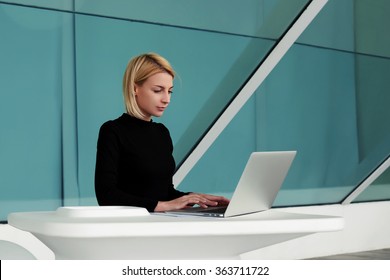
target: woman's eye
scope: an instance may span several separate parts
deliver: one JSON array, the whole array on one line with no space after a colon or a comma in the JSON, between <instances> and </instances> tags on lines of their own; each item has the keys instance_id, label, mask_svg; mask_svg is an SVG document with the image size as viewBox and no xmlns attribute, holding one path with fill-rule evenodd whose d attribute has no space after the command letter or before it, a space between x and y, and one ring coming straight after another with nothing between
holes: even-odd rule
<instances>
[{"instance_id":1,"label":"woman's eye","mask_svg":"<svg viewBox=\"0 0 390 280\"><path fill-rule=\"evenodd\" d=\"M165 91L164 89L153 89L152 91L155 93L161 93ZM173 92L174 91L170 90L169 89L168 94L172 94Z\"/></svg>"}]
</instances>

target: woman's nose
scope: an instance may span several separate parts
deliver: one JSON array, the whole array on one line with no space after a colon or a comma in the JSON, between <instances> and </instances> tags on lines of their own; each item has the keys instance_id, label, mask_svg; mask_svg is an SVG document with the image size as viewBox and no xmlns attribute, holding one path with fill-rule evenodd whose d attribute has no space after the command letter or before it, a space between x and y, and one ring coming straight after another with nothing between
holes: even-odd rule
<instances>
[{"instance_id":1,"label":"woman's nose","mask_svg":"<svg viewBox=\"0 0 390 280\"><path fill-rule=\"evenodd\" d=\"M164 92L163 99L162 97L162 102L167 103L171 102L170 101L170 99L171 95L170 92Z\"/></svg>"}]
</instances>

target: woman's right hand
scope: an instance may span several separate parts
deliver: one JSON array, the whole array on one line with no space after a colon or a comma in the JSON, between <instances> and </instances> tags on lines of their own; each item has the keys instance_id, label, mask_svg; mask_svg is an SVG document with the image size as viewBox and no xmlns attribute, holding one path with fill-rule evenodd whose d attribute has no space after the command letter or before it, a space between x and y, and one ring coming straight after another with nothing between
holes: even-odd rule
<instances>
[{"instance_id":1,"label":"woman's right hand","mask_svg":"<svg viewBox=\"0 0 390 280\"><path fill-rule=\"evenodd\" d=\"M206 208L210 206L216 206L220 204L220 202L226 202L222 204L226 204L227 199L220 197L214 196L195 193L191 193L170 201L159 201L154 211L159 212L182 209L187 207L191 207L197 203L200 207Z\"/></svg>"}]
</instances>

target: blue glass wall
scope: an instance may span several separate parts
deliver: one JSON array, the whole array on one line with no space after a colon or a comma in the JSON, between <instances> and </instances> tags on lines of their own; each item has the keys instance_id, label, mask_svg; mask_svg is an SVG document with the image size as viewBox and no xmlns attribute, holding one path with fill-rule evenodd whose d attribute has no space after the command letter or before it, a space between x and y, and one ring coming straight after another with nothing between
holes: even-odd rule
<instances>
[{"instance_id":1,"label":"blue glass wall","mask_svg":"<svg viewBox=\"0 0 390 280\"><path fill-rule=\"evenodd\" d=\"M52 210L61 205L95 205L93 181L97 134L101 124L120 115L124 110L121 89L121 79L128 60L135 55L148 51L158 52L170 60L178 74L171 106L161 119L170 130L174 141L176 162L180 163L233 97L292 22L309 1L303 0L199 1L139 1L65 0L61 1L15 0L0 3L0 220L5 220L10 211ZM389 37L387 33L389 4L385 1L340 1L330 0L328 4L209 150L178 188L185 190L231 194L251 151L297 149L298 156L276 202L277 206L328 203L338 203L356 187L389 153L389 85L387 79L389 71ZM361 196L360 200L377 200L390 198L387 172Z\"/></svg>"},{"instance_id":2,"label":"blue glass wall","mask_svg":"<svg viewBox=\"0 0 390 280\"><path fill-rule=\"evenodd\" d=\"M297 150L298 154L287 178L275 202L275 206L303 205L337 203L342 201L390 155L390 116L388 108L390 103L389 66L389 37L386 31L388 20L384 11L389 10L390 6L386 1L379 1L374 4L364 1L330 1L327 5L260 87L252 98L231 123L183 182L183 190L219 191L226 195L231 195L251 151L284 150ZM386 200L390 198L390 179L386 171L373 185L360 195L356 201Z\"/></svg>"},{"instance_id":3,"label":"blue glass wall","mask_svg":"<svg viewBox=\"0 0 390 280\"><path fill-rule=\"evenodd\" d=\"M170 59L178 74L172 106L161 120L170 128L175 145L175 157L180 164L195 143L230 100L291 22L306 4L306 0L294 1L293 5L287 1L229 1L228 5L223 1L81 1L65 0L61 1L13 0L4 2L0 0L0 83L1 87L0 104L1 127L0 150L0 219L4 220L10 211L52 210L61 205L96 204L93 181L97 135L100 125L108 119L116 118L124 111L121 89L121 80L126 64L131 57L140 53L154 51ZM276 16L280 18L277 24L270 24L270 19Z\"/></svg>"},{"instance_id":4,"label":"blue glass wall","mask_svg":"<svg viewBox=\"0 0 390 280\"><path fill-rule=\"evenodd\" d=\"M62 57L61 53L63 34L63 25L71 22L71 17L67 15L40 10L22 8L0 4L0 13L0 132L0 219L4 219L10 210L16 211L44 209L57 207L62 204L61 188L63 179L62 172L62 95Z\"/></svg>"}]
</instances>

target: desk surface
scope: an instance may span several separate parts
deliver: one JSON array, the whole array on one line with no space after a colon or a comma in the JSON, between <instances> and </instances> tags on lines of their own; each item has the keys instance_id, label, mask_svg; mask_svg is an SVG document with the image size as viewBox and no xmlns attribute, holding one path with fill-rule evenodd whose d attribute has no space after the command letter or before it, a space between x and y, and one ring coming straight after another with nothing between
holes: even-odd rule
<instances>
[{"instance_id":1,"label":"desk surface","mask_svg":"<svg viewBox=\"0 0 390 280\"><path fill-rule=\"evenodd\" d=\"M164 214L142 214L134 216L109 216L79 217L60 215L58 211L42 212L31 212L11 213L8 218L9 224L19 229L42 235L70 237L110 237L117 236L135 237L139 236L146 237L181 236L222 235L222 236L239 235L298 233L307 233L343 230L344 225L343 217L291 213L278 209L271 209L263 212L228 218L180 217Z\"/></svg>"}]
</instances>

